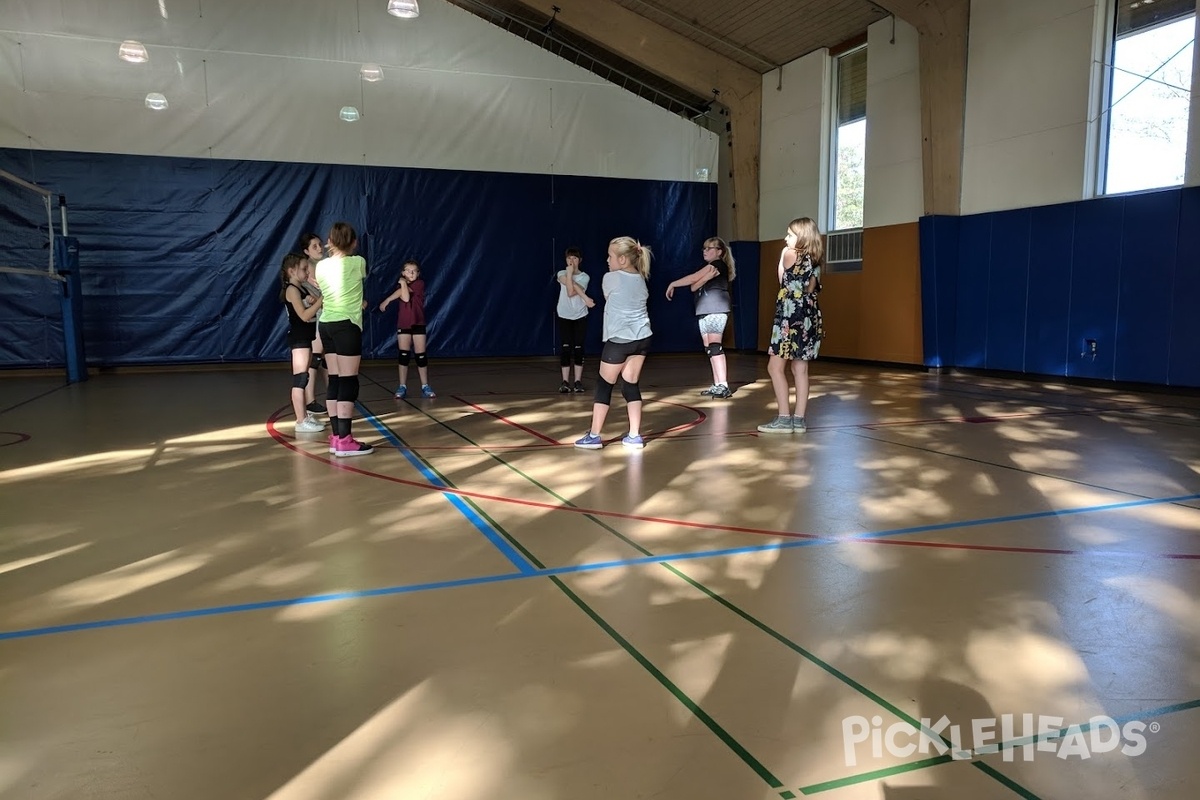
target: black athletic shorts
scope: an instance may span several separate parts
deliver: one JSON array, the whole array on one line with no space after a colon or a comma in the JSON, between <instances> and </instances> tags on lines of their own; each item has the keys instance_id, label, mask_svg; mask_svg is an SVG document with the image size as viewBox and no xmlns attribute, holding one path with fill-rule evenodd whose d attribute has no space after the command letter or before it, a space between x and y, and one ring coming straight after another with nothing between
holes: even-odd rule
<instances>
[{"instance_id":1,"label":"black athletic shorts","mask_svg":"<svg viewBox=\"0 0 1200 800\"><path fill-rule=\"evenodd\" d=\"M653 337L649 336L642 339L626 342L605 341L600 360L605 363L616 364L622 364L631 356L644 355L648 353Z\"/></svg>"},{"instance_id":2,"label":"black athletic shorts","mask_svg":"<svg viewBox=\"0 0 1200 800\"><path fill-rule=\"evenodd\" d=\"M345 356L362 356L362 330L350 320L340 320L333 322L320 321L318 329L326 354Z\"/></svg>"}]
</instances>

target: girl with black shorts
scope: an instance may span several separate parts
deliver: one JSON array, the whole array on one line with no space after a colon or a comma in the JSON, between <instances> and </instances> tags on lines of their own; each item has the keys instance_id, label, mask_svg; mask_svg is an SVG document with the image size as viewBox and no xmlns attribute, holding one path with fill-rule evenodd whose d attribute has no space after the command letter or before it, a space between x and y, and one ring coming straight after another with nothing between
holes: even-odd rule
<instances>
[{"instance_id":1,"label":"girl with black shorts","mask_svg":"<svg viewBox=\"0 0 1200 800\"><path fill-rule=\"evenodd\" d=\"M289 323L287 341L291 355L291 368L293 380L291 392L291 400L296 420L295 427L296 433L313 433L323 431L325 426L314 418L312 413L306 409L306 389L309 383L309 366L312 350L312 342L316 335L316 316L322 307L321 297L312 297L306 285L309 275L308 259L299 254L291 253L284 257L280 272L281 287L280 299L285 305Z\"/></svg>"},{"instance_id":2,"label":"girl with black shorts","mask_svg":"<svg viewBox=\"0 0 1200 800\"><path fill-rule=\"evenodd\" d=\"M353 439L351 435L351 422L359 392L359 372L362 350L363 285L366 275L366 260L355 254L358 243L356 231L348 222L337 222L332 226L327 244L329 256L316 265L316 279L323 298L323 308L318 330L324 346L328 371L328 411L331 421L330 452L339 458L373 453L373 446Z\"/></svg>"},{"instance_id":3,"label":"girl with black shorts","mask_svg":"<svg viewBox=\"0 0 1200 800\"><path fill-rule=\"evenodd\" d=\"M639 449L645 446L640 431L643 403L638 382L651 341L652 333L647 307L651 252L650 248L629 237L620 237L610 241L607 260L609 271L603 278L602 289L606 301L603 324L604 343L595 394L591 426L585 436L573 443L581 449L599 449L604 446L600 433L608 412L613 388L618 378L622 379L622 394L626 401L629 420L629 432L621 441L626 448Z\"/></svg>"}]
</instances>

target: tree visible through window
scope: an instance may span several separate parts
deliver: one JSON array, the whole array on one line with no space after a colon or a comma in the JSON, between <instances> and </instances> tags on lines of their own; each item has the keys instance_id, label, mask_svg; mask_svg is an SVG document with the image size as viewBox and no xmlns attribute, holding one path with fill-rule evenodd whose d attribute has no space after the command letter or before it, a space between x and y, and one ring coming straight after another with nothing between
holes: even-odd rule
<instances>
[{"instance_id":1,"label":"tree visible through window","mask_svg":"<svg viewBox=\"0 0 1200 800\"><path fill-rule=\"evenodd\" d=\"M1109 58L1105 59L1107 81L1106 146L1101 158L1102 172L1101 193L1116 193L1182 185L1186 160L1195 28L1195 0L1117 0Z\"/></svg>"},{"instance_id":2,"label":"tree visible through window","mask_svg":"<svg viewBox=\"0 0 1200 800\"><path fill-rule=\"evenodd\" d=\"M834 171L832 230L840 230L863 227L863 214L865 161L867 50L864 46L838 57L835 62L835 101L833 135Z\"/></svg>"}]
</instances>

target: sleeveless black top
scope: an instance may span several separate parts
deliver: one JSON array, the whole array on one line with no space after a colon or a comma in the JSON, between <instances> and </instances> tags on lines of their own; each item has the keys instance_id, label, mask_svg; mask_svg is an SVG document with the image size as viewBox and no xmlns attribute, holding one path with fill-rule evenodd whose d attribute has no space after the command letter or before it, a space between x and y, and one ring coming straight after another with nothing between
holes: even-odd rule
<instances>
[{"instance_id":1,"label":"sleeveless black top","mask_svg":"<svg viewBox=\"0 0 1200 800\"><path fill-rule=\"evenodd\" d=\"M316 338L316 330L317 324L315 319L306 321L300 317L291 303L286 300L286 286L284 304L287 311L289 324L289 337L299 340L306 339L310 341ZM315 296L302 284L288 284L300 289L302 304L307 307L309 303L304 303L305 299Z\"/></svg>"},{"instance_id":2,"label":"sleeveless black top","mask_svg":"<svg viewBox=\"0 0 1200 800\"><path fill-rule=\"evenodd\" d=\"M723 260L719 259L709 263L718 270L718 274L707 282L700 290L694 293L695 313L698 317L705 316L709 314L726 313L731 312L731 302L729 290L729 268Z\"/></svg>"}]
</instances>

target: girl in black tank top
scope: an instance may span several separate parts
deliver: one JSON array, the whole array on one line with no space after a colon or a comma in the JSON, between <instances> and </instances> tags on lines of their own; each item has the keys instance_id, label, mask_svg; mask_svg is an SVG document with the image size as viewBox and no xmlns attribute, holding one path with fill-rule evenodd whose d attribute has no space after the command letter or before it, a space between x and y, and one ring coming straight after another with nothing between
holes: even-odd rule
<instances>
[{"instance_id":1,"label":"girl in black tank top","mask_svg":"<svg viewBox=\"0 0 1200 800\"><path fill-rule=\"evenodd\" d=\"M321 298L311 299L313 294L303 287L308 275L308 259L302 255L293 253L285 256L280 272L281 289L280 300L284 303L289 323L287 341L290 351L292 377L291 400L296 420L296 432L301 433L317 433L324 430L324 424L316 420L306 408L305 399L305 390L309 382L309 368L316 325L315 318L322 305Z\"/></svg>"}]
</instances>

